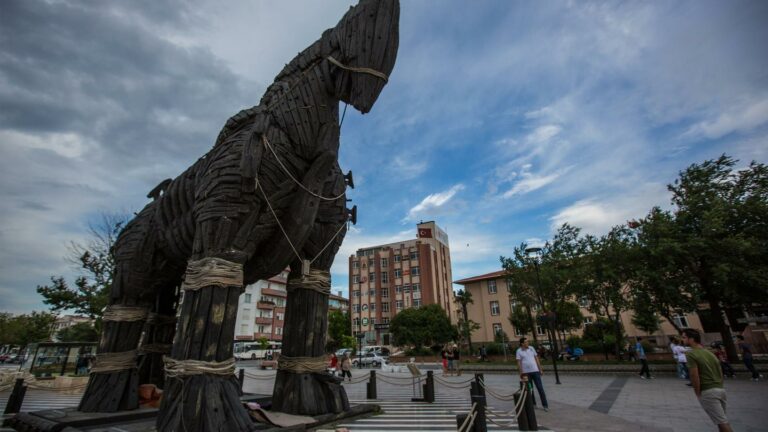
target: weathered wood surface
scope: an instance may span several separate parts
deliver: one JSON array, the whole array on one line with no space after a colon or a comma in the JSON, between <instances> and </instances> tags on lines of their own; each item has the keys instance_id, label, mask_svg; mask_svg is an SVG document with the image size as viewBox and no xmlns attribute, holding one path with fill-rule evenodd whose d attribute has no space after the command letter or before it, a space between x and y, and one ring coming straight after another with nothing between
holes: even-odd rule
<instances>
[{"instance_id":1,"label":"weathered wood surface","mask_svg":"<svg viewBox=\"0 0 768 432\"><path fill-rule=\"evenodd\" d=\"M350 104L363 113L369 112L387 81L376 74L390 74L394 66L398 45L399 4L397 0L363 0L345 14L341 21L284 67L257 106L243 110L227 121L211 150L175 179L165 180L150 192L151 202L125 227L116 244L116 273L109 303L116 305L138 305L157 313L173 314L177 292L188 262L213 257L242 265L245 285L279 274L287 265L299 270L301 260L313 260L312 269L328 271L341 244L349 214L344 193L346 183L338 162L339 135L339 100ZM248 430L250 420L237 399L237 378L206 374L169 379L164 383L165 395L158 419L158 430ZM179 360L223 361L231 358L237 302L242 286L210 287L185 293L170 357ZM300 357L322 355L327 321L327 294L298 289L289 294L282 351ZM100 412L137 408L139 380L161 385L159 355L142 356L141 368L93 375L79 408ZM279 371L275 392L282 410L294 414L335 413L349 408L343 388L326 374L305 374ZM173 333L169 328L145 327L142 321L107 323L98 353L120 352L138 348L141 331L146 330L144 344L168 343ZM370 75L354 68L367 68L378 72ZM329 55L346 67L340 67L328 61ZM317 194L336 199L318 199Z\"/></svg>"}]
</instances>

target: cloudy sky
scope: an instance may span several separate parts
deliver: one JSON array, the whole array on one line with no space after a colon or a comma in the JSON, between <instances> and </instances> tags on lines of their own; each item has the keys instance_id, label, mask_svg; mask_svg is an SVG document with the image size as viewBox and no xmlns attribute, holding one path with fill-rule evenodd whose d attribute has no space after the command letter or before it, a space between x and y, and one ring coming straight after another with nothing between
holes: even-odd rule
<instances>
[{"instance_id":1,"label":"cloudy sky","mask_svg":"<svg viewBox=\"0 0 768 432\"><path fill-rule=\"evenodd\" d=\"M365 117L349 108L341 133L341 167L355 173L356 188L348 193L359 208L358 224L349 234L333 268L334 290L347 291L347 257L360 247L415 237L415 223L434 219L450 235L454 280L500 269L498 258L523 241L546 240L563 221L598 235L631 218L641 217L654 205L668 206L667 186L685 166L727 153L743 161L768 161L768 1L587 2L475 1L405 1L401 6L401 43L396 67L377 105ZM337 22L352 1L132 1L6 0L0 20L0 310L26 312L45 308L34 288L56 274L72 278L76 272L64 258L68 242L86 240L88 226L103 213L132 213L147 204L146 193L165 178L174 177L210 149L226 118L256 103L283 65Z\"/></svg>"}]
</instances>

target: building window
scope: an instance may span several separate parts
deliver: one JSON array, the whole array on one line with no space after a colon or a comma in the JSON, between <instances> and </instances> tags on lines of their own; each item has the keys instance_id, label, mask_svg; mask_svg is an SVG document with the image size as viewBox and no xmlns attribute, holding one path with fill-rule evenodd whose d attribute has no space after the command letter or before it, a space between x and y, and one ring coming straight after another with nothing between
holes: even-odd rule
<instances>
[{"instance_id":1,"label":"building window","mask_svg":"<svg viewBox=\"0 0 768 432\"><path fill-rule=\"evenodd\" d=\"M394 262L398 263L401 262L401 255L397 254L398 255L394 255Z\"/></svg>"},{"instance_id":2,"label":"building window","mask_svg":"<svg viewBox=\"0 0 768 432\"><path fill-rule=\"evenodd\" d=\"M488 293L491 294L496 294L497 292L496 281L494 280L489 280L487 283Z\"/></svg>"},{"instance_id":3,"label":"building window","mask_svg":"<svg viewBox=\"0 0 768 432\"><path fill-rule=\"evenodd\" d=\"M388 266L388 259L386 258L382 258L381 260L381 264L382 268L387 268Z\"/></svg>"},{"instance_id":4,"label":"building window","mask_svg":"<svg viewBox=\"0 0 768 432\"><path fill-rule=\"evenodd\" d=\"M246 293L245 295L244 302L247 303L251 303L252 301L252 294Z\"/></svg>"},{"instance_id":5,"label":"building window","mask_svg":"<svg viewBox=\"0 0 768 432\"><path fill-rule=\"evenodd\" d=\"M353 304L352 307L353 312L359 313L360 311L360 305L358 304Z\"/></svg>"},{"instance_id":6,"label":"building window","mask_svg":"<svg viewBox=\"0 0 768 432\"><path fill-rule=\"evenodd\" d=\"M389 312L390 306L391 305L387 302L383 303L382 304L382 312Z\"/></svg>"},{"instance_id":7,"label":"building window","mask_svg":"<svg viewBox=\"0 0 768 432\"><path fill-rule=\"evenodd\" d=\"M265 331L265 326L263 325L259 325L258 328L258 332L260 333L264 333Z\"/></svg>"},{"instance_id":8,"label":"building window","mask_svg":"<svg viewBox=\"0 0 768 432\"><path fill-rule=\"evenodd\" d=\"M395 288L396 293L402 293L402 286L400 285L396 285Z\"/></svg>"},{"instance_id":9,"label":"building window","mask_svg":"<svg viewBox=\"0 0 768 432\"><path fill-rule=\"evenodd\" d=\"M591 316L585 316L584 319L583 324L585 325L589 325L593 323L593 317Z\"/></svg>"},{"instance_id":10,"label":"building window","mask_svg":"<svg viewBox=\"0 0 768 432\"><path fill-rule=\"evenodd\" d=\"M360 276L358 275L353 275L353 283L356 284L360 283Z\"/></svg>"},{"instance_id":11,"label":"building window","mask_svg":"<svg viewBox=\"0 0 768 432\"><path fill-rule=\"evenodd\" d=\"M245 320L250 320L250 309L246 309L248 308L244 309L243 310L242 318Z\"/></svg>"},{"instance_id":12,"label":"building window","mask_svg":"<svg viewBox=\"0 0 768 432\"><path fill-rule=\"evenodd\" d=\"M357 327L360 326L360 318L358 317L354 317L352 321L353 322L353 326Z\"/></svg>"},{"instance_id":13,"label":"building window","mask_svg":"<svg viewBox=\"0 0 768 432\"><path fill-rule=\"evenodd\" d=\"M383 319L382 317L382 324L388 324L390 320L389 319L388 317L384 317Z\"/></svg>"},{"instance_id":14,"label":"building window","mask_svg":"<svg viewBox=\"0 0 768 432\"><path fill-rule=\"evenodd\" d=\"M374 311L375 311L376 304L374 303L370 303L369 308L369 310L373 312Z\"/></svg>"},{"instance_id":15,"label":"building window","mask_svg":"<svg viewBox=\"0 0 768 432\"><path fill-rule=\"evenodd\" d=\"M412 267L411 270L411 275L414 276L418 276L420 274L420 270L418 266L416 267Z\"/></svg>"},{"instance_id":16,"label":"building window","mask_svg":"<svg viewBox=\"0 0 768 432\"><path fill-rule=\"evenodd\" d=\"M394 277L397 278L401 278L402 276L402 270L400 269L395 269L394 272Z\"/></svg>"},{"instance_id":17,"label":"building window","mask_svg":"<svg viewBox=\"0 0 768 432\"><path fill-rule=\"evenodd\" d=\"M498 301L491 301L490 304L490 311L492 316L497 316L500 314L500 310L499 303Z\"/></svg>"},{"instance_id":18,"label":"building window","mask_svg":"<svg viewBox=\"0 0 768 432\"><path fill-rule=\"evenodd\" d=\"M353 261L353 269L358 269L359 267L359 263L360 265L359 261Z\"/></svg>"},{"instance_id":19,"label":"building window","mask_svg":"<svg viewBox=\"0 0 768 432\"><path fill-rule=\"evenodd\" d=\"M410 259L413 260L418 260L419 258L419 253L416 251L410 253Z\"/></svg>"},{"instance_id":20,"label":"building window","mask_svg":"<svg viewBox=\"0 0 768 432\"><path fill-rule=\"evenodd\" d=\"M370 297L375 297L376 291L375 289L370 289L368 293Z\"/></svg>"},{"instance_id":21,"label":"building window","mask_svg":"<svg viewBox=\"0 0 768 432\"><path fill-rule=\"evenodd\" d=\"M382 272L382 283L388 283L388 273L386 272Z\"/></svg>"},{"instance_id":22,"label":"building window","mask_svg":"<svg viewBox=\"0 0 768 432\"><path fill-rule=\"evenodd\" d=\"M519 336L517 337L523 336L523 335L517 327L514 327L514 332L515 336Z\"/></svg>"},{"instance_id":23,"label":"building window","mask_svg":"<svg viewBox=\"0 0 768 432\"><path fill-rule=\"evenodd\" d=\"M398 299L395 303L396 306L396 310L402 310L403 308L403 301L399 300Z\"/></svg>"},{"instance_id":24,"label":"building window","mask_svg":"<svg viewBox=\"0 0 768 432\"><path fill-rule=\"evenodd\" d=\"M581 296L578 302L578 303L581 308L588 308L589 306L589 301L587 297L585 296Z\"/></svg>"},{"instance_id":25,"label":"building window","mask_svg":"<svg viewBox=\"0 0 768 432\"><path fill-rule=\"evenodd\" d=\"M369 281L372 283L376 282L375 281L375 272L370 272L369 275Z\"/></svg>"},{"instance_id":26,"label":"building window","mask_svg":"<svg viewBox=\"0 0 768 432\"><path fill-rule=\"evenodd\" d=\"M248 331L248 324L241 324L240 335L247 335Z\"/></svg>"},{"instance_id":27,"label":"building window","mask_svg":"<svg viewBox=\"0 0 768 432\"><path fill-rule=\"evenodd\" d=\"M420 284L414 284L410 286L413 293L421 291L420 290Z\"/></svg>"},{"instance_id":28,"label":"building window","mask_svg":"<svg viewBox=\"0 0 768 432\"><path fill-rule=\"evenodd\" d=\"M675 315L671 316L676 325L681 328L688 328L689 326L687 319L687 317L682 313L678 311Z\"/></svg>"},{"instance_id":29,"label":"building window","mask_svg":"<svg viewBox=\"0 0 768 432\"><path fill-rule=\"evenodd\" d=\"M403 292L405 293L409 293L411 289L411 286L409 284L405 284L403 287Z\"/></svg>"},{"instance_id":30,"label":"building window","mask_svg":"<svg viewBox=\"0 0 768 432\"><path fill-rule=\"evenodd\" d=\"M414 299L413 302L413 307L417 308L421 306L421 299Z\"/></svg>"},{"instance_id":31,"label":"building window","mask_svg":"<svg viewBox=\"0 0 768 432\"><path fill-rule=\"evenodd\" d=\"M355 297L360 297L361 295L361 291L359 290L355 290L352 293L354 298Z\"/></svg>"},{"instance_id":32,"label":"building window","mask_svg":"<svg viewBox=\"0 0 768 432\"><path fill-rule=\"evenodd\" d=\"M387 289L382 289L381 292L381 297L384 298L388 298L389 296L389 290Z\"/></svg>"},{"instance_id":33,"label":"building window","mask_svg":"<svg viewBox=\"0 0 768 432\"><path fill-rule=\"evenodd\" d=\"M536 329L537 331L537 335L544 335L545 333L544 327L537 325Z\"/></svg>"},{"instance_id":34,"label":"building window","mask_svg":"<svg viewBox=\"0 0 768 432\"><path fill-rule=\"evenodd\" d=\"M494 337L499 334L500 331L502 331L502 325L499 323L493 323L492 325Z\"/></svg>"}]
</instances>

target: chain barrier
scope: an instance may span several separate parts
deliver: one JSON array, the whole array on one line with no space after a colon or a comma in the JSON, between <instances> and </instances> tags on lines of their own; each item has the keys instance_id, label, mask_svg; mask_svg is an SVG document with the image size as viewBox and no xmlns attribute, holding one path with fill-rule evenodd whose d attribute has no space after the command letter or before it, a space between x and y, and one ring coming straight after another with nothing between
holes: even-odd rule
<instances>
[{"instance_id":1,"label":"chain barrier","mask_svg":"<svg viewBox=\"0 0 768 432\"><path fill-rule=\"evenodd\" d=\"M474 380L471 379L467 381L455 383L447 380L442 379L435 375L434 379L436 382L445 387L453 389L464 389L470 387L470 383Z\"/></svg>"},{"instance_id":2,"label":"chain barrier","mask_svg":"<svg viewBox=\"0 0 768 432\"><path fill-rule=\"evenodd\" d=\"M484 383L483 379L479 380L480 385L486 390L486 392L495 398L502 401L510 401L514 400L514 394L508 395L503 395L493 390Z\"/></svg>"}]
</instances>

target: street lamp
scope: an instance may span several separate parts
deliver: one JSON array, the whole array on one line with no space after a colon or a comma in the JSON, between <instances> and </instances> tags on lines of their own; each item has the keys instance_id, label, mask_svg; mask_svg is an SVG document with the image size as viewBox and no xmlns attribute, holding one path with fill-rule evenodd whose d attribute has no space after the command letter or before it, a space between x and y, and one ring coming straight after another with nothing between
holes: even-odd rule
<instances>
[{"instance_id":1,"label":"street lamp","mask_svg":"<svg viewBox=\"0 0 768 432\"><path fill-rule=\"evenodd\" d=\"M549 306L553 308L552 315L546 319L549 329L549 338L552 349L552 360L553 368L556 380L556 384L561 384L557 367L557 358L559 351L555 335L556 323L556 313L554 310L555 299L553 290ZM537 247L530 247L525 249L526 256L534 257L534 265L536 270L538 295L541 301L543 297L540 278L539 263L541 248Z\"/></svg>"},{"instance_id":2,"label":"street lamp","mask_svg":"<svg viewBox=\"0 0 768 432\"><path fill-rule=\"evenodd\" d=\"M497 335L500 339L502 343L503 350L504 356L504 362L507 362L507 347L505 339L505 334L501 328L500 327L497 331Z\"/></svg>"}]
</instances>

